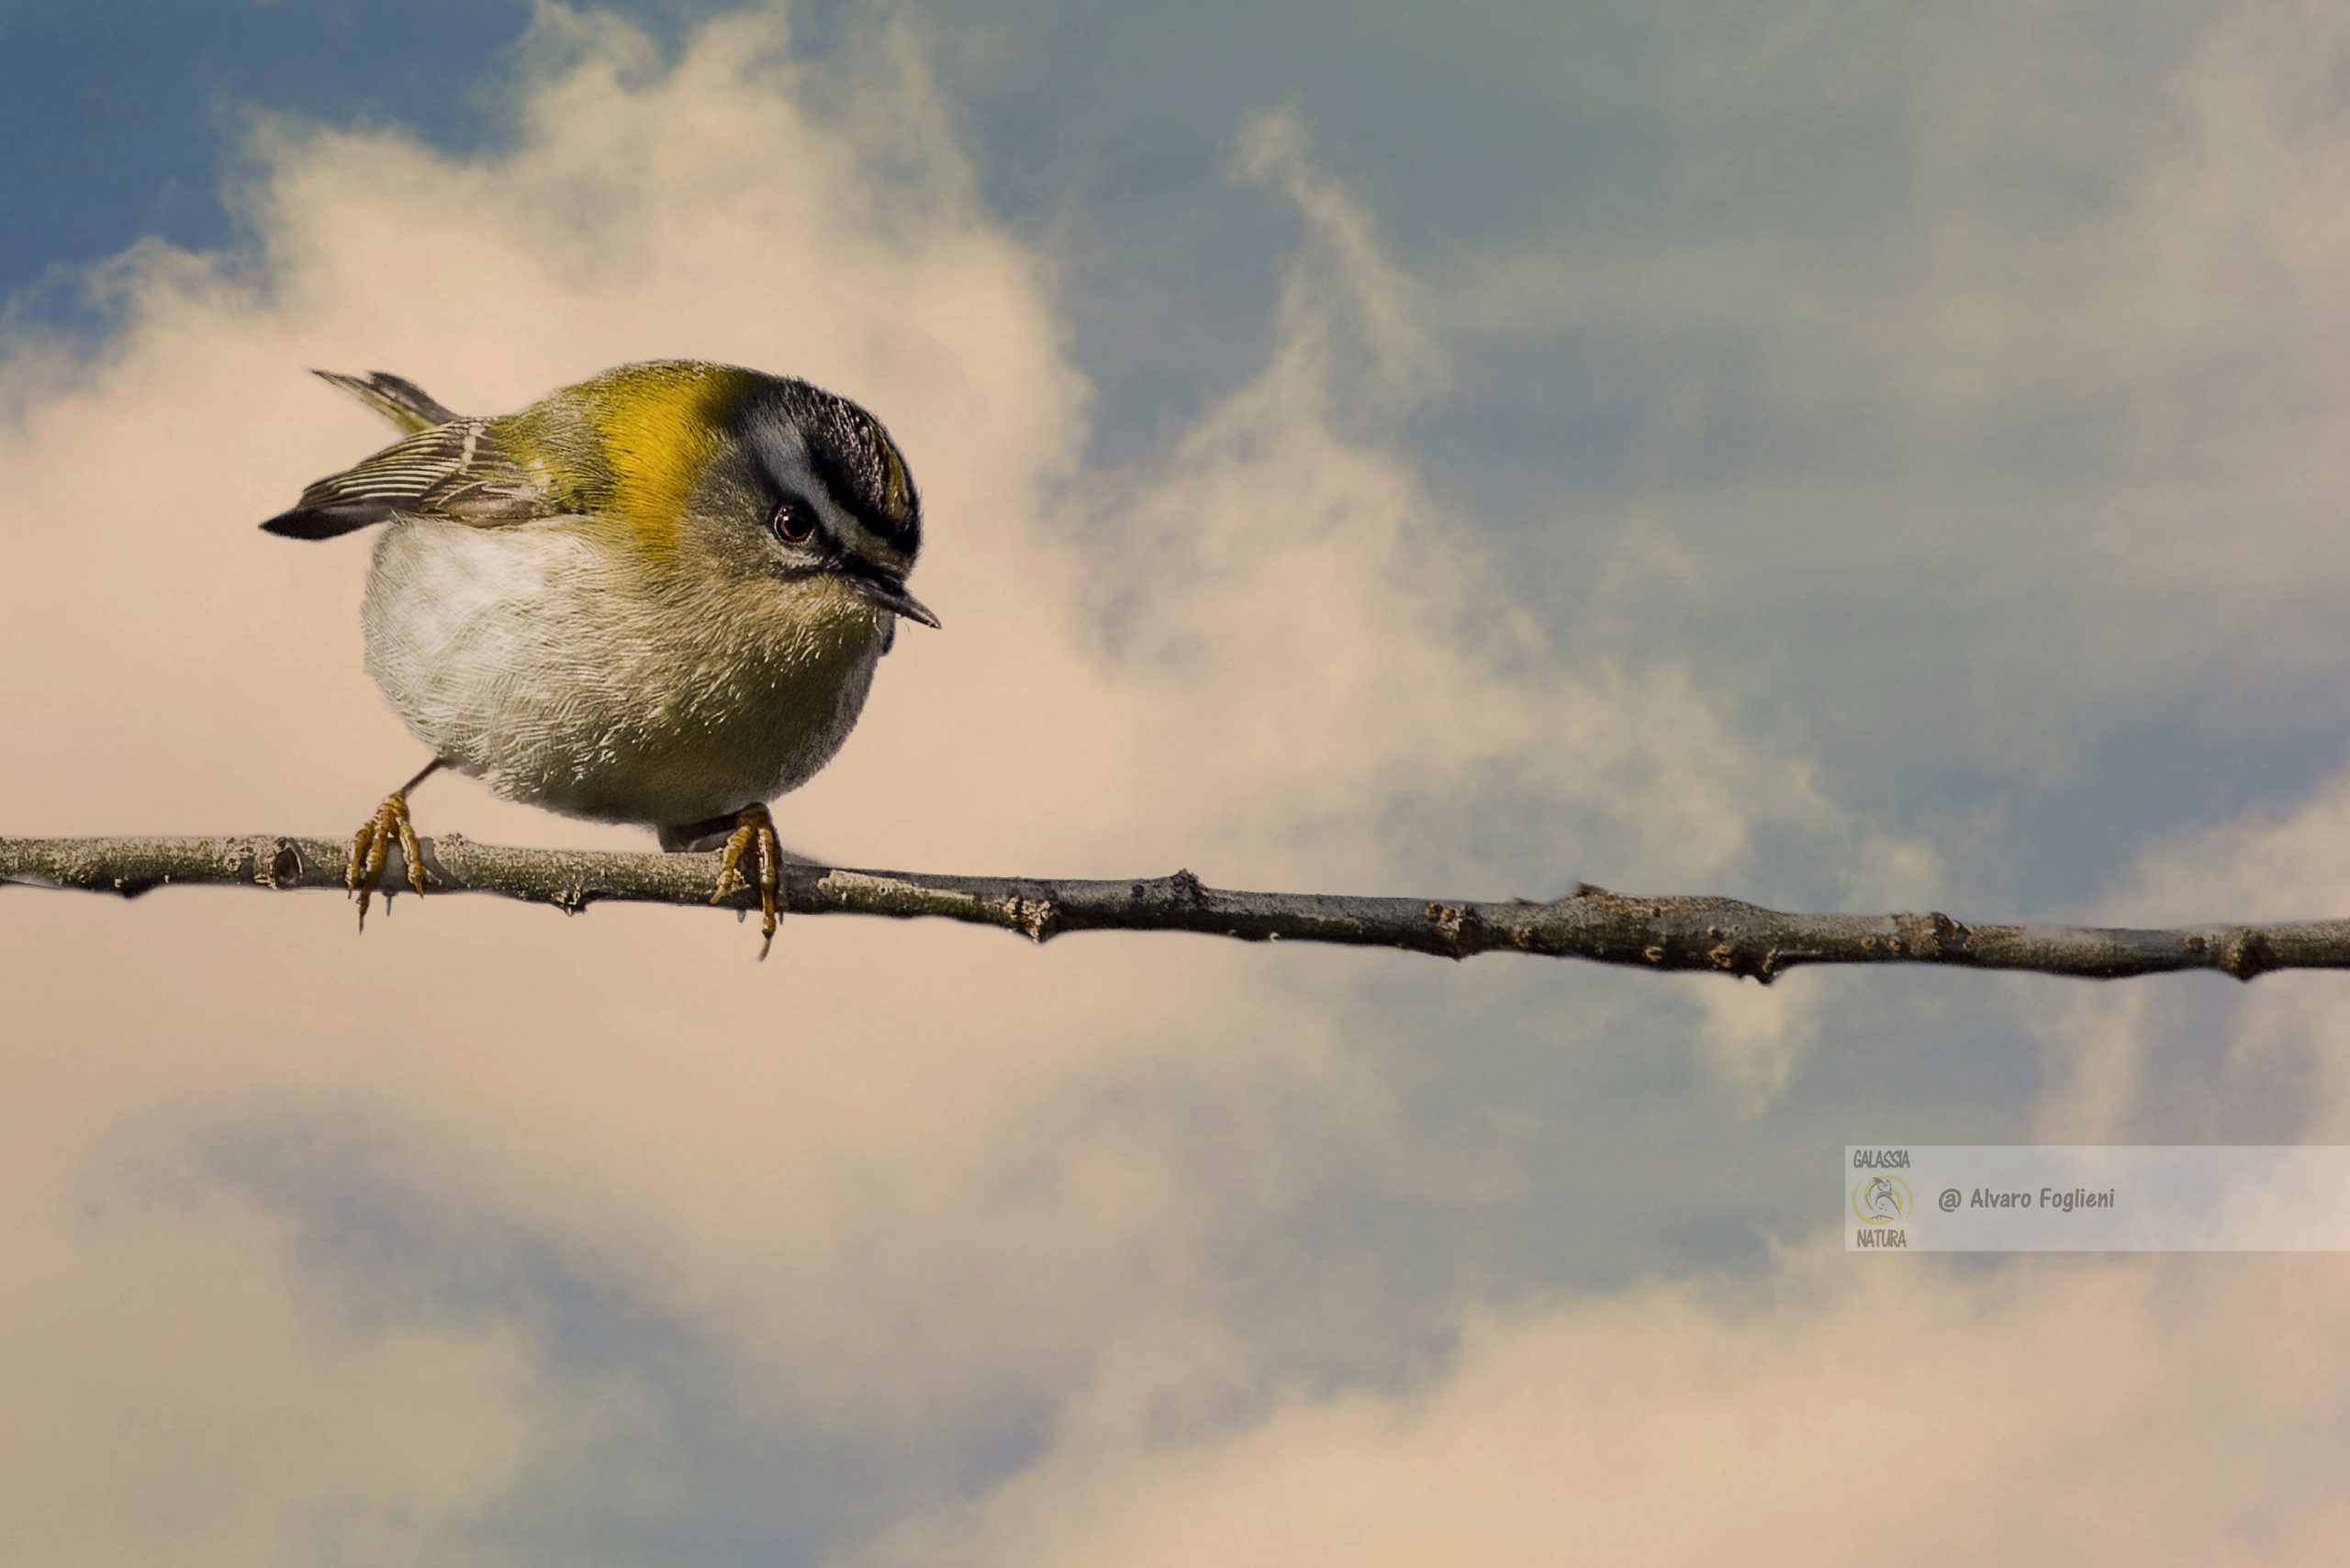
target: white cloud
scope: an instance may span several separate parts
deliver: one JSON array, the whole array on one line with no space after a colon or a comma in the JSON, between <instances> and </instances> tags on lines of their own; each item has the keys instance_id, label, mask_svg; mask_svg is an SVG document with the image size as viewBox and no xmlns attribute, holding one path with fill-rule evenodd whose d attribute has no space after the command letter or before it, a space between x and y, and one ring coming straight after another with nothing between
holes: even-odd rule
<instances>
[{"instance_id":1,"label":"white cloud","mask_svg":"<svg viewBox=\"0 0 2350 1568\"><path fill-rule=\"evenodd\" d=\"M901 639L850 750L782 812L789 841L854 862L1045 872L1195 868L1238 881L1360 888L1447 876L1561 892L1605 828L1617 862L1698 881L1739 864L1757 814L1810 832L1828 813L1796 766L1741 737L1685 676L1561 665L1518 613L1473 539L1361 413L1403 406L1438 364L1407 278L1382 257L1368 219L1277 125L1250 139L1249 166L1298 200L1308 231L1266 366L1143 475L1084 473L1086 386L1067 361L1048 264L990 221L907 41L886 34L811 72L774 15L709 22L669 65L625 28L548 7L521 58L510 144L457 158L396 132L262 120L239 199L254 244L233 257L142 246L106 269L123 326L85 359L28 340L0 363L10 573L0 588L1 733L33 739L39 765L0 771L0 816L14 832L339 827L414 767L413 747L364 682L354 631L364 545L288 546L252 524L378 436L301 367L392 368L465 409L500 409L610 362L698 354L803 373L880 409L914 459L933 523L920 586L951 629ZM472 1234L516 1237L717 1359L737 1419L904 1450L911 1473L1058 1400L1140 1322L1217 1344L1210 1229L1252 1223L1217 1204L1295 1181L1284 1130L1375 1144L1404 1110L1333 1032L1340 959L1160 939L1080 938L1038 955L989 934L830 921L791 923L764 970L742 931L685 911L599 910L577 921L464 899L407 900L360 941L331 902L170 892L131 907L16 892L0 901L28 1051L0 1063L0 1166L21 1204L0 1308L48 1361L48 1376L0 1407L0 1444L45 1450L55 1483L15 1506L60 1562L142 1554L193 1539L228 1557L462 1558L512 1494L586 1463L580 1401L620 1443L665 1440L640 1381L573 1370L560 1316L516 1297L461 1329L408 1327ZM423 830L542 842L638 842L498 803L463 781L436 778L415 802ZM90 1228L80 1210L155 1159L178 1162L194 1204ZM160 1406L257 1448L209 1465L171 1445L110 1453L100 1434L147 1423ZM1537 814L1505 843L1542 846L1539 864L1470 847L1461 823L1497 786ZM403 1264L306 1249L303 1226L366 1235L413 1226ZM102 1372L118 1342L142 1334L173 1345L167 1380ZM290 1127L303 1155L265 1180L219 1152ZM207 1497L202 1529L157 1502L190 1486ZM362 1129L378 1153L357 1162L337 1129Z\"/></svg>"},{"instance_id":2,"label":"white cloud","mask_svg":"<svg viewBox=\"0 0 2350 1568\"><path fill-rule=\"evenodd\" d=\"M1767 1305L1661 1283L1606 1299L1442 1305L1468 1336L1407 1390L1296 1386L1233 1305L1232 1250L1308 1249L1351 1220L1329 1171L1374 1169L1475 1244L1493 1211L1540 1199L1524 1148L1575 1139L1516 1103L1470 1107L1513 1141L1463 1153L1427 1126L1411 1070L1462 1042L1431 1034L1408 1069L1347 1035L1419 960L1105 935L1031 951L991 933L795 921L764 970L744 932L687 911L597 910L576 922L482 901L407 900L362 942L325 901L165 892L134 906L10 891L0 902L26 1048L0 1056L0 1180L18 1271L0 1271L0 1337L45 1359L0 1414L10 1532L65 1562L155 1555L454 1561L534 1550L507 1506L525 1492L800 1529L800 1556L908 1508L879 1556L1140 1561L1331 1550L1548 1562L1561 1540L1609 1557L1841 1560L1942 1529L1952 1558L2138 1552L2318 1560L2344 1527L2307 1456L2328 1454L2340 1282L2320 1264L1855 1275L1841 1257L1785 1260ZM91 355L24 340L0 364L7 575L0 596L0 734L33 742L0 772L0 818L13 832L340 827L414 767L413 747L364 682L354 632L363 550L289 547L250 526L375 435L300 367L393 368L462 407L495 410L613 361L693 353L808 374L880 409L912 454L932 516L920 587L949 630L902 638L848 752L781 814L795 846L861 863L1109 874L1173 868L1261 885L1550 896L1578 878L1729 890L1784 857L1866 902L1927 902L1947 860L1852 814L1816 760L1742 715L1718 644L1662 643L1642 610L1665 599L1729 620L1766 559L1653 504L1589 556L1591 622L1561 631L1533 619L1481 520L1413 462L1397 423L1457 377L1460 322L1532 326L1510 276L1457 299L1406 271L1288 118L1243 131L1235 163L1295 204L1303 229L1261 369L1131 472L1085 465L1089 388L1071 364L1052 264L992 218L907 36L880 30L811 70L773 15L710 22L671 64L623 27L549 7L518 68L511 143L457 158L396 133L263 121L241 198L254 245L232 259L142 246L106 269L124 326ZM1748 1119L1784 1110L1822 1024L1878 978L1689 993L1510 971L1494 979L1560 1060L1697 1056ZM1984 416L2003 376L2103 345L2167 296L2150 274L2053 345L2009 319L1977 268L2014 236L1945 235L1949 313L1873 315L1828 277L1795 325L1858 319L1785 386L1825 399L1847 356L1926 370L1899 388L1920 409ZM564 1291L707 1357L732 1433L892 1461L820 1497L702 1478L661 1370L592 1363L548 1302ZM2125 1126L2160 1099L2160 991L2030 1015L2086 1065L2048 1125ZM2143 905L2328 899L2332 797L2276 833L2248 830L2148 870ZM1710 248L1577 262L1573 325L1750 309L1751 252ZM2212 167L2266 173L2273 204L2198 185L2221 235L2264 211L2305 286L2334 265L2323 179L2292 177L2293 138L2268 134ZM528 812L443 778L418 797L423 828L536 842L642 842ZM2305 1067L2334 1014L2271 980L2235 1050ZM2033 258L2083 295L2168 207L2160 182L2108 232ZM1964 722L2012 740L2005 687L1899 727L1906 746ZM1742 496L1741 522L1807 538L1812 491ZM1897 577L1951 538L1904 518L1871 562ZM473 1248L504 1284L460 1313L445 1300ZM2245 603L2274 604L2295 566L2232 565ZM223 1154L291 1127L299 1151L263 1171ZM599 1488L615 1452L660 1456L640 1490ZM2157 564L2130 602L2162 606L2186 576ZM2219 73L2210 134L2252 111ZM557 1284L512 1285L513 1254L549 1258ZM1718 1126L1720 1103L1657 1112L1659 1126ZM2254 868L2237 884L2196 879L2199 855Z\"/></svg>"},{"instance_id":3,"label":"white cloud","mask_svg":"<svg viewBox=\"0 0 2350 1568\"><path fill-rule=\"evenodd\" d=\"M1472 1319L1439 1375L1404 1393L1281 1391L1262 1417L1211 1435L1153 1429L1149 1400L1127 1396L1122 1421L1075 1424L1035 1468L979 1506L902 1528L859 1563L1185 1563L1203 1562L1533 1564L1587 1559L1629 1563L1874 1564L1890 1547L1922 1563L2067 1563L2109 1554L2169 1562L2335 1562L2350 1539L2350 1516L2322 1480L2335 1434L2349 1281L2335 1259L2132 1259L2087 1270L2070 1260L1970 1276L1929 1262L1811 1251L1790 1257L1768 1297L1674 1286ZM1178 1350L1158 1363L1170 1386L1192 1386L1198 1366Z\"/></svg>"},{"instance_id":4,"label":"white cloud","mask_svg":"<svg viewBox=\"0 0 2350 1568\"><path fill-rule=\"evenodd\" d=\"M560 1450L599 1423L595 1402L551 1379L526 1336L503 1324L469 1329L401 1325L378 1335L347 1336L314 1316L283 1220L217 1193L180 1203L114 1183L87 1185L60 1203L58 1167L36 1170L39 1187L13 1186L5 1213L13 1286L0 1292L0 1332L12 1348L7 1417L0 1421L0 1529L24 1561L60 1564L129 1562L167 1551L177 1562L229 1565L294 1554L322 1561L496 1561L464 1528L516 1484L532 1450Z\"/></svg>"}]
</instances>

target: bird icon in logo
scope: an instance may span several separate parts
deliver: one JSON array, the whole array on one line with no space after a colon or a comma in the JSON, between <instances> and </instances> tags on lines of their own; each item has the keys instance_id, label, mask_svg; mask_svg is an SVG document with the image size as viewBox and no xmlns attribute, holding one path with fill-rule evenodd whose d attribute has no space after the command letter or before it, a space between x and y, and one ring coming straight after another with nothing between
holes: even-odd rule
<instances>
[{"instance_id":1,"label":"bird icon in logo","mask_svg":"<svg viewBox=\"0 0 2350 1568\"><path fill-rule=\"evenodd\" d=\"M1913 1204L1908 1186L1897 1177L1878 1174L1861 1183L1854 1191L1852 1207L1855 1215L1864 1225L1884 1226L1897 1224L1907 1218Z\"/></svg>"}]
</instances>

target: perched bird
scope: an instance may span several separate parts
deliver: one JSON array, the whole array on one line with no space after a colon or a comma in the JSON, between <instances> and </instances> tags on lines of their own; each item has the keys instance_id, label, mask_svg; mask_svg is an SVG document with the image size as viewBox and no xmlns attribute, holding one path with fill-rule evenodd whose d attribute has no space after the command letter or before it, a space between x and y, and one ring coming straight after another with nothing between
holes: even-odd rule
<instances>
[{"instance_id":1,"label":"perched bird","mask_svg":"<svg viewBox=\"0 0 2350 1568\"><path fill-rule=\"evenodd\" d=\"M381 523L362 613L368 672L433 760L387 798L354 837L346 879L364 915L396 839L417 892L427 885L407 803L409 791L442 767L481 778L500 795L582 818L651 825L666 849L724 847L713 903L755 876L762 907L763 958L775 932L781 856L767 802L809 780L835 755L856 721L900 616L936 628L938 621L904 586L921 545L920 501L904 460L880 423L859 406L801 381L710 363L668 361L619 366L502 418L461 418L398 375L317 373L397 425L404 438L354 466L309 485L296 506L260 525L271 533L317 541Z\"/></svg>"}]
</instances>

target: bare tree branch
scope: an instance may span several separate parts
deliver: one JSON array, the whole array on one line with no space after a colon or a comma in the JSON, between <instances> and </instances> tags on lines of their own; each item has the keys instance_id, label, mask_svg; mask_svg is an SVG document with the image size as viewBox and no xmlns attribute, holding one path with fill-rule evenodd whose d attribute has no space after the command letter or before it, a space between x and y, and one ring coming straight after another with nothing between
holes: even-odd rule
<instances>
[{"instance_id":1,"label":"bare tree branch","mask_svg":"<svg viewBox=\"0 0 2350 1568\"><path fill-rule=\"evenodd\" d=\"M1037 942L1079 930L1182 931L1231 937L1392 947L1457 958L1507 950L1663 970L1702 970L1768 980L1795 967L1829 964L1937 964L2100 979L2208 968L2244 980L2277 969L2350 969L2350 920L2144 929L1965 924L1943 914L1800 914L1707 896L1633 897L1587 886L1554 902L1494 902L1237 891L1208 888L1189 872L1136 879L1042 879L864 870L795 864L785 868L783 903L788 913L946 918L1015 931ZM165 885L254 887L282 890L343 888L347 846L318 839L254 835L242 837L0 839L0 884L79 889L134 897ZM486 892L577 911L602 901L708 904L718 856L541 850L477 845L452 834L421 840L422 858L436 890ZM401 887L406 870L396 849L383 885ZM756 894L738 890L722 907L755 908Z\"/></svg>"}]
</instances>

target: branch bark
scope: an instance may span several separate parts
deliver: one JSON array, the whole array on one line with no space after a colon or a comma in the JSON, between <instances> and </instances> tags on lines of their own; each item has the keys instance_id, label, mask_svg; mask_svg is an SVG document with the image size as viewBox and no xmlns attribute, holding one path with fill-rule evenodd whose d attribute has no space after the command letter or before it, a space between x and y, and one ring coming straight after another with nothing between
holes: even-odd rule
<instances>
[{"instance_id":1,"label":"branch bark","mask_svg":"<svg viewBox=\"0 0 2350 1568\"><path fill-rule=\"evenodd\" d=\"M1943 914L1792 914L1719 896L1629 896L1586 885L1551 903L1236 891L1207 887L1189 872L1136 879L1043 879L882 871L795 864L785 867L782 905L789 913L934 917L1000 927L1038 941L1086 930L1181 931L1256 941L1296 941L1389 947L1456 958L1506 950L1662 970L1699 970L1769 980L1795 967L1840 964L1933 964L2106 979L2191 969L2214 969L2245 980L2277 969L2350 969L2350 921L2121 928L1965 924ZM255 835L231 837L0 838L0 883L140 895L162 886L238 886L282 890L342 889L348 846L319 839ZM433 890L495 894L576 912L601 901L708 905L717 855L559 851L477 845L451 833L420 844ZM405 867L396 848L382 884L404 887ZM738 890L720 907L755 908L755 894Z\"/></svg>"}]
</instances>

